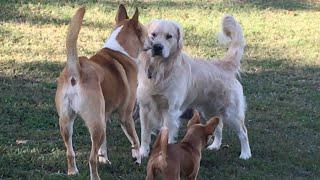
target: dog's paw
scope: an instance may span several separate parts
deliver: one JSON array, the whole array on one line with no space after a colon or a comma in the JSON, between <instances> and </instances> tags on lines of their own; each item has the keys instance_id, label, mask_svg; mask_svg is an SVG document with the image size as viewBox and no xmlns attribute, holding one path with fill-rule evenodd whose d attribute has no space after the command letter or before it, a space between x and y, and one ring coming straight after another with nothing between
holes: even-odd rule
<instances>
[{"instance_id":1,"label":"dog's paw","mask_svg":"<svg viewBox=\"0 0 320 180\"><path fill-rule=\"evenodd\" d=\"M99 162L103 164L107 164L111 165L111 163L108 158L103 155L99 155L98 160Z\"/></svg>"},{"instance_id":2,"label":"dog's paw","mask_svg":"<svg viewBox=\"0 0 320 180\"><path fill-rule=\"evenodd\" d=\"M252 154L251 156L251 152L242 152L240 156L239 157L240 159L247 160L250 158L251 158Z\"/></svg>"},{"instance_id":3,"label":"dog's paw","mask_svg":"<svg viewBox=\"0 0 320 180\"><path fill-rule=\"evenodd\" d=\"M148 157L149 153L149 149L141 147L140 146L139 153L141 157L141 158L146 157Z\"/></svg>"},{"instance_id":4,"label":"dog's paw","mask_svg":"<svg viewBox=\"0 0 320 180\"><path fill-rule=\"evenodd\" d=\"M133 157L132 159L135 165L141 165L141 157L139 158Z\"/></svg>"},{"instance_id":5,"label":"dog's paw","mask_svg":"<svg viewBox=\"0 0 320 180\"><path fill-rule=\"evenodd\" d=\"M209 146L208 145L207 149L212 150L219 150L221 145L221 143L218 143L214 142Z\"/></svg>"},{"instance_id":6,"label":"dog's paw","mask_svg":"<svg viewBox=\"0 0 320 180\"><path fill-rule=\"evenodd\" d=\"M139 165L141 164L141 159L142 159L140 154L140 150L138 149L132 149L132 157L134 164Z\"/></svg>"},{"instance_id":7,"label":"dog's paw","mask_svg":"<svg viewBox=\"0 0 320 180\"><path fill-rule=\"evenodd\" d=\"M78 167L76 167L68 169L68 175L74 175L79 173L78 169L76 168Z\"/></svg>"}]
</instances>

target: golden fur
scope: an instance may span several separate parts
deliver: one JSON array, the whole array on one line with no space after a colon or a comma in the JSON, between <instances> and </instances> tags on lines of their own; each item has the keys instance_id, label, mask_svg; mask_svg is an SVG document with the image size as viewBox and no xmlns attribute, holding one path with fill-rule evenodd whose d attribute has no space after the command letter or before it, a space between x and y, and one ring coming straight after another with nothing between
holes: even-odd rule
<instances>
[{"instance_id":1,"label":"golden fur","mask_svg":"<svg viewBox=\"0 0 320 180\"><path fill-rule=\"evenodd\" d=\"M174 142L179 128L179 117L187 108L192 107L197 109L205 119L215 116L221 117L221 121L215 131L215 138L213 143L207 148L212 149L219 149L221 144L223 122L227 123L233 127L237 134L241 143L241 153L240 158L247 159L251 157L251 152L246 128L244 123L245 115L245 100L241 83L237 80L237 76L240 69L240 61L242 57L245 45L245 42L240 24L231 15L226 15L222 20L222 30L225 36L231 39L231 43L225 56L220 60L215 60L209 61L191 58L182 51L183 34L182 29L177 23L171 21L161 20L152 21L148 26L148 31L153 47L150 51L145 52L140 55L137 96L140 107L141 133L141 145L140 152L142 156L147 156L149 152L149 145L151 141L151 130L166 126L169 130L169 143ZM160 55L156 53L155 44L163 47Z\"/></svg>"}]
</instances>

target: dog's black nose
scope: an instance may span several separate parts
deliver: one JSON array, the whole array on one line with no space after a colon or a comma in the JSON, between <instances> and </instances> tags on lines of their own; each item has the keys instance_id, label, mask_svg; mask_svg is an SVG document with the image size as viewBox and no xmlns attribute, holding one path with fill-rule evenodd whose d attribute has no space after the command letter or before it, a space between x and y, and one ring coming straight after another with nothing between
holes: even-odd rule
<instances>
[{"instance_id":1,"label":"dog's black nose","mask_svg":"<svg viewBox=\"0 0 320 180\"><path fill-rule=\"evenodd\" d=\"M154 44L152 47L152 54L155 55L162 55L163 45L161 44Z\"/></svg>"}]
</instances>

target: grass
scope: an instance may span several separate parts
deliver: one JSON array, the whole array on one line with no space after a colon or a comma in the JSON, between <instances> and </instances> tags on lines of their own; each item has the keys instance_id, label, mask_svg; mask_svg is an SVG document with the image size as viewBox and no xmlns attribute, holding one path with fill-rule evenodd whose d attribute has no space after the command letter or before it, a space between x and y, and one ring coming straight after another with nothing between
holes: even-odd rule
<instances>
[{"instance_id":1,"label":"grass","mask_svg":"<svg viewBox=\"0 0 320 180\"><path fill-rule=\"evenodd\" d=\"M253 157L249 161L238 160L240 147L237 137L227 126L224 130L223 145L229 144L229 148L214 152L204 150L198 179L294 179L299 178L318 179L320 175L320 55L319 47L320 41L320 5L317 1L289 0L276 1L248 0L243 3L232 0L202 1L149 1L145 2L133 1L127 3L129 14L133 13L134 7L139 7L141 14L141 21L145 23L154 18L172 19L181 23L185 32L185 49L190 55L209 58L222 56L225 52L225 47L218 45L215 39L220 27L220 19L224 13L233 14L242 24L247 42L247 46L243 60L241 78L248 104L246 120ZM58 1L24 0L0 1L0 152L0 179L89 179L88 158L91 144L88 132L80 118L75 121L74 145L77 156L77 163L81 174L71 177L67 176L65 148L59 133L58 118L54 105L55 81L63 67L66 59L64 46L67 27L70 18L78 6L85 5L87 9L79 41L80 54L90 56L98 50L111 32L118 3L101 0L97 2L80 0ZM107 135L109 154L112 165L99 165L99 171L102 179L141 179L145 177L146 159L139 168L131 163L129 144L122 131L115 117L112 122L108 124ZM185 122L179 136L184 134ZM140 128L137 124L137 131L140 132Z\"/></svg>"}]
</instances>

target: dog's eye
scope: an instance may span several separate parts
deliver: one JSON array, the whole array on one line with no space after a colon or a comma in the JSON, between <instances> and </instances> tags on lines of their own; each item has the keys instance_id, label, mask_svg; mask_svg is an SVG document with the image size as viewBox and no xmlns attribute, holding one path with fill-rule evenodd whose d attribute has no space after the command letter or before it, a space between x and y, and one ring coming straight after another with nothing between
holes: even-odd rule
<instances>
[{"instance_id":1,"label":"dog's eye","mask_svg":"<svg viewBox=\"0 0 320 180\"><path fill-rule=\"evenodd\" d=\"M166 39L171 39L172 37L172 35L171 34L167 34L166 37Z\"/></svg>"},{"instance_id":2,"label":"dog's eye","mask_svg":"<svg viewBox=\"0 0 320 180\"><path fill-rule=\"evenodd\" d=\"M156 37L158 35L155 33L151 33L152 37Z\"/></svg>"}]
</instances>

